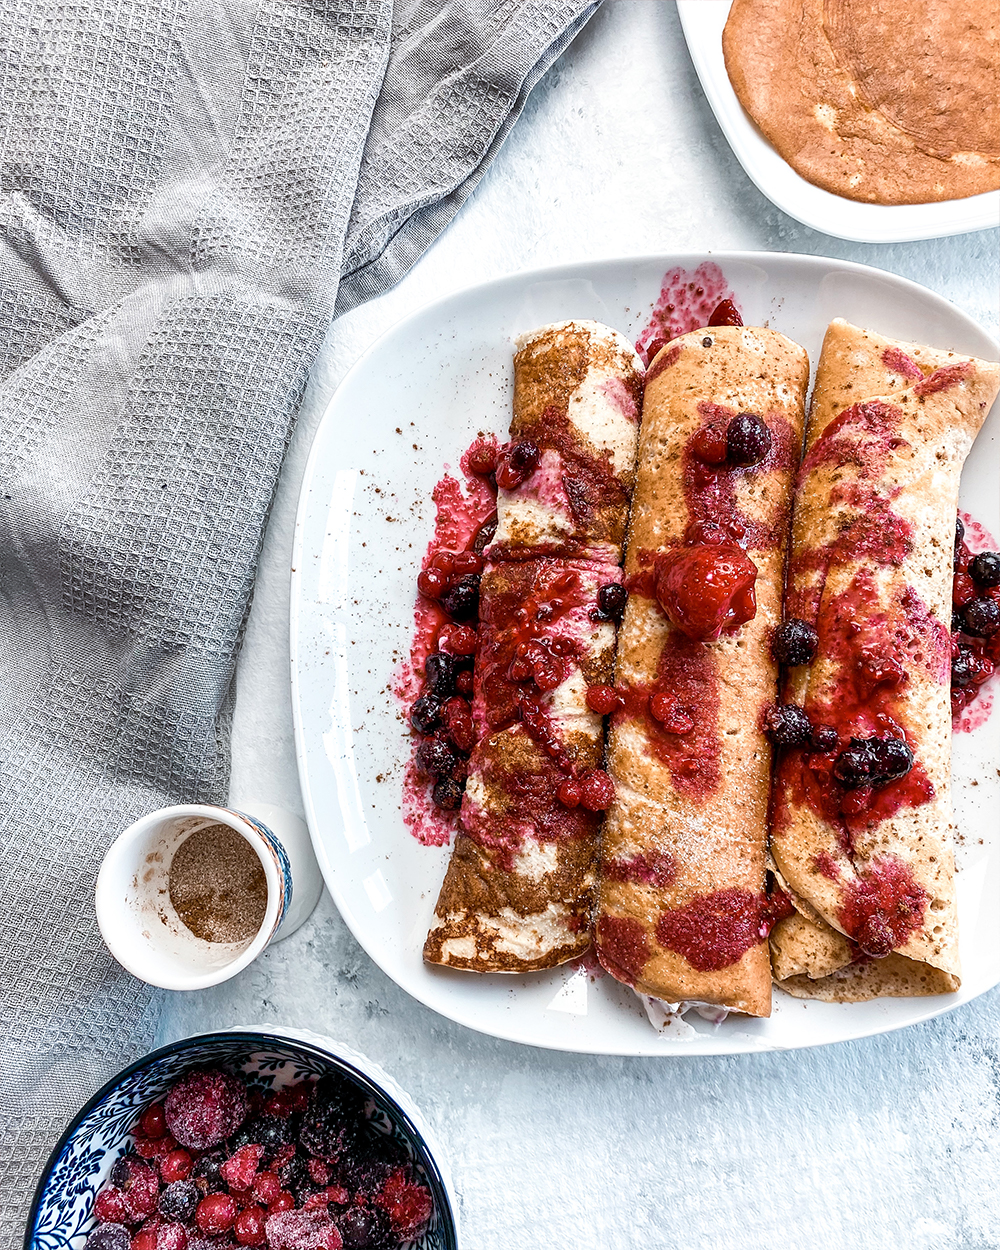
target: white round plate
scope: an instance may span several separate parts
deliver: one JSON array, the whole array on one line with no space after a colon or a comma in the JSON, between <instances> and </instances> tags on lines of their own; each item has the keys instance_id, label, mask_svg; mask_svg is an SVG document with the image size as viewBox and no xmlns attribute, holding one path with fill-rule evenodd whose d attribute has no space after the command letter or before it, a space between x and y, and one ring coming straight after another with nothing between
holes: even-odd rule
<instances>
[{"instance_id":1,"label":"white round plate","mask_svg":"<svg viewBox=\"0 0 1000 1250\"><path fill-rule=\"evenodd\" d=\"M512 390L513 335L559 318L596 318L635 339L645 325L665 272L677 265L692 270L708 259L720 265L750 324L769 324L804 345L815 363L827 323L838 315L888 335L995 359L995 345L976 324L934 293L893 275L848 262L785 254L723 253L607 260L515 275L449 297L401 321L366 352L342 383L320 424L304 479L293 560L291 627L293 705L302 791L319 863L344 919L372 959L405 990L446 1017L498 1037L564 1050L614 1054L716 1054L801 1047L878 1033L929 1018L980 994L1000 981L1000 849L996 816L1000 803L1000 714L954 743L955 803L961 838L960 906L964 983L958 995L846 1005L803 1003L776 991L770 1020L732 1017L716 1028L690 1014L696 1036L679 1042L653 1032L635 996L611 978L569 965L542 974L481 976L425 966L420 953L450 852L418 844L401 818L401 780L410 745L403 711L392 694L394 675L411 642L416 575L433 527L432 487L482 429L506 438ZM1000 409L997 404L970 457L963 480L962 504L992 532L1000 535Z\"/></svg>"},{"instance_id":2,"label":"white round plate","mask_svg":"<svg viewBox=\"0 0 1000 1250\"><path fill-rule=\"evenodd\" d=\"M745 112L729 80L723 56L722 37L732 0L678 0L677 6L685 38L700 81L722 131L750 179L777 207L810 227L840 238L876 243L935 238L995 227L1000 219L1000 190L974 196L932 203L908 205L880 205L854 201L822 189L801 177L776 151Z\"/></svg>"}]
</instances>

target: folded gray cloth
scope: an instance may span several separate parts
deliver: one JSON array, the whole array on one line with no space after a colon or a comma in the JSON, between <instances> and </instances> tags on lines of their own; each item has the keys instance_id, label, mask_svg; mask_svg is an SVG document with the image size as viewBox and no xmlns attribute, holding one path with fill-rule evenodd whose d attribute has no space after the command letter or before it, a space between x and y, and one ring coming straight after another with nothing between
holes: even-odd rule
<instances>
[{"instance_id":1,"label":"folded gray cloth","mask_svg":"<svg viewBox=\"0 0 1000 1250\"><path fill-rule=\"evenodd\" d=\"M511 127L531 87L597 7L577 0L407 0L223 0L207 7L182 0L17 0L0 26L0 716L0 959L0 1021L6 1046L0 1073L0 1245L17 1244L38 1170L66 1121L93 1089L151 1046L157 997L122 971L104 949L94 920L93 885L104 848L136 816L170 802L225 798L234 665L245 622L263 527L308 370L333 315L386 290L405 273L463 203Z\"/></svg>"}]
</instances>

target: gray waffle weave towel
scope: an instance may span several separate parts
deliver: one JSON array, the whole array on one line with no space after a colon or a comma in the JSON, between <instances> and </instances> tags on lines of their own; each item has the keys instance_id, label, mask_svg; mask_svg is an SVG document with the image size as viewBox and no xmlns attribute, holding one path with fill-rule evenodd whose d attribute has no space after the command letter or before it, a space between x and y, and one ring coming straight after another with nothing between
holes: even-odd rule
<instances>
[{"instance_id":1,"label":"gray waffle weave towel","mask_svg":"<svg viewBox=\"0 0 1000 1250\"><path fill-rule=\"evenodd\" d=\"M332 316L388 289L432 241L471 192L538 78L597 6L575 0L403 0L239 0L203 5L184 0L7 0L0 31L0 816L4 847L0 883L0 1006L4 1052L0 1072L0 1245L17 1244L38 1170L68 1118L96 1086L152 1043L157 999L115 965L100 940L93 913L93 883L105 847L133 818L168 802L219 800L226 795L232 678L264 522L308 370Z\"/></svg>"}]
</instances>

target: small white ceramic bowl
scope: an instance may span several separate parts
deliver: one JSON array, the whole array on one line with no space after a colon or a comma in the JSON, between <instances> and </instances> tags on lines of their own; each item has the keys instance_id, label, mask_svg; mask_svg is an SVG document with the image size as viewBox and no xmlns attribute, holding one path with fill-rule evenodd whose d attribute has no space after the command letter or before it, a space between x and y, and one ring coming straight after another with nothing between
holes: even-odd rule
<instances>
[{"instance_id":1,"label":"small white ceramic bowl","mask_svg":"<svg viewBox=\"0 0 1000 1250\"><path fill-rule=\"evenodd\" d=\"M292 900L292 872L284 845L267 826L249 815L219 806L192 804L162 808L141 818L123 832L108 851L99 872L94 899L100 931L111 953L127 970L151 985L174 990L196 990L223 982L240 972L263 950L275 934ZM194 832L211 824L224 824L240 834L255 851L265 874L267 898L263 922L254 937L238 943L209 942L196 936L180 919L169 897L169 870L177 849Z\"/></svg>"}]
</instances>

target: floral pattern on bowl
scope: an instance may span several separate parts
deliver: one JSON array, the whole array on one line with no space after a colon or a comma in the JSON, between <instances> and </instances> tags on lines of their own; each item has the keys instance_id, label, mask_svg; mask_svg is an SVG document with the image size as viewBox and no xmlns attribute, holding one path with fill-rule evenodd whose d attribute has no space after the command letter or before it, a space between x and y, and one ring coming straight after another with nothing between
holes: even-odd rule
<instances>
[{"instance_id":1,"label":"floral pattern on bowl","mask_svg":"<svg viewBox=\"0 0 1000 1250\"><path fill-rule=\"evenodd\" d=\"M52 1152L37 1188L25 1235L24 1250L83 1250L88 1232L95 1226L92 1212L95 1199L116 1160L126 1152L133 1126L146 1105L162 1097L170 1086L191 1069L214 1065L242 1073L252 1086L268 1090L337 1072L361 1087L367 1095L366 1112L375 1127L397 1139L405 1147L435 1203L427 1232L418 1240L407 1244L408 1250L458 1250L457 1223L444 1170L431 1153L427 1129L411 1100L388 1075L362 1056L337 1043L302 1030L273 1031L269 1025L261 1029L200 1035L160 1048L123 1071L95 1095L75 1117Z\"/></svg>"}]
</instances>

